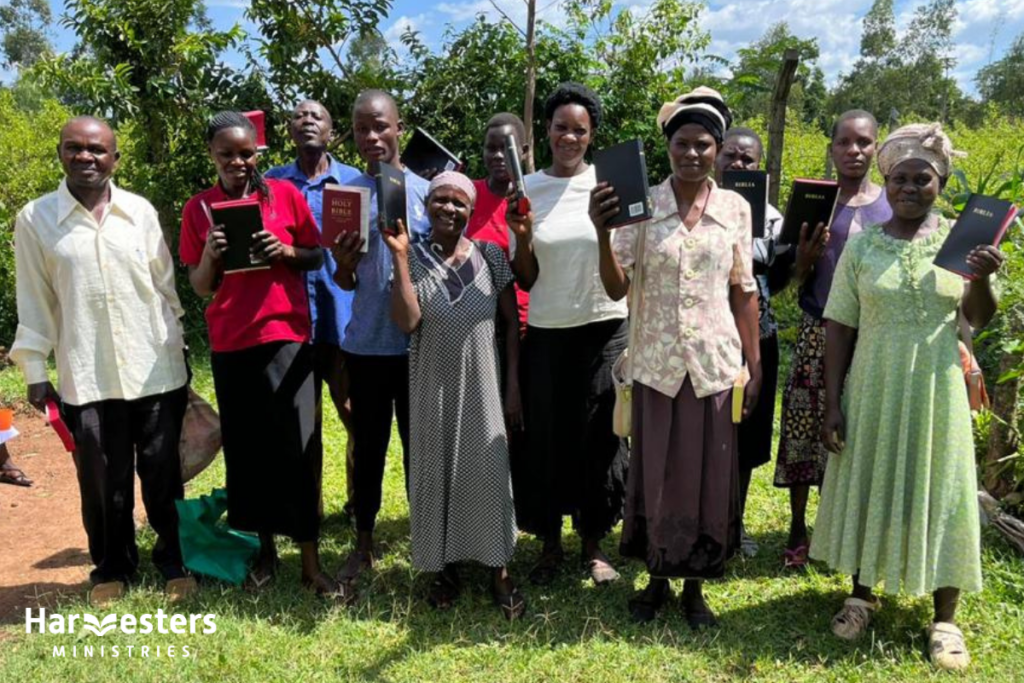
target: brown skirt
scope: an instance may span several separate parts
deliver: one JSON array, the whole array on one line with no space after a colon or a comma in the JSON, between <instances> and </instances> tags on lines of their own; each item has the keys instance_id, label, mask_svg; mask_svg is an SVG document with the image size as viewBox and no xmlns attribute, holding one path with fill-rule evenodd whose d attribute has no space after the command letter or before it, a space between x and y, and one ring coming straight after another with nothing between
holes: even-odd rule
<instances>
[{"instance_id":1,"label":"brown skirt","mask_svg":"<svg viewBox=\"0 0 1024 683\"><path fill-rule=\"evenodd\" d=\"M725 562L739 546L739 483L736 428L731 419L731 391L726 391L701 399L697 399L688 376L678 394L671 398L639 383L633 385L633 449L628 479L625 515L620 553L645 560L649 572L653 577L718 578L724 574Z\"/></svg>"}]
</instances>

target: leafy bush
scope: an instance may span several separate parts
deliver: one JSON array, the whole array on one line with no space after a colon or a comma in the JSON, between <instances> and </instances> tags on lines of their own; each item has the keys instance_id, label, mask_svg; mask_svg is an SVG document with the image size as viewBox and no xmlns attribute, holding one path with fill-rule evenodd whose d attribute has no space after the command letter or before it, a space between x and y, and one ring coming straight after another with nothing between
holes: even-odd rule
<instances>
[{"instance_id":1,"label":"leafy bush","mask_svg":"<svg viewBox=\"0 0 1024 683\"><path fill-rule=\"evenodd\" d=\"M14 93L9 89L0 89L0 148L5 151L0 157L0 218L0 345L9 347L15 335L17 320L15 293L15 271L13 247L14 221L21 208L31 200L55 189L62 175L56 152L60 128L70 113L55 100L44 100L31 110L18 107Z\"/></svg>"}]
</instances>

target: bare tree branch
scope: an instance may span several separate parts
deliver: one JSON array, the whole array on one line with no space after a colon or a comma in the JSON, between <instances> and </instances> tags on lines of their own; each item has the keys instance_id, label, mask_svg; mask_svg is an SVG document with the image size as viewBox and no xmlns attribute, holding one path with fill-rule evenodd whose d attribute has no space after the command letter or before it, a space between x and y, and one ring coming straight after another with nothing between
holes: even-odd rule
<instances>
[{"instance_id":1,"label":"bare tree branch","mask_svg":"<svg viewBox=\"0 0 1024 683\"><path fill-rule=\"evenodd\" d=\"M494 0L489 0L490 4L494 7L496 11L518 31L526 38L527 33L507 15L498 5Z\"/></svg>"}]
</instances>

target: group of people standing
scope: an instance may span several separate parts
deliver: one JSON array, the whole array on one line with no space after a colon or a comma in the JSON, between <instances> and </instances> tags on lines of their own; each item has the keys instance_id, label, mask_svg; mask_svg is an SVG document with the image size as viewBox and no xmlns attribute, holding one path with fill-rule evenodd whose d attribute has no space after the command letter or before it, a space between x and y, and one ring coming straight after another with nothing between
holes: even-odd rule
<instances>
[{"instance_id":1,"label":"group of people standing","mask_svg":"<svg viewBox=\"0 0 1024 683\"><path fill-rule=\"evenodd\" d=\"M231 527L259 534L262 548L247 581L255 591L273 579L278 564L274 535L290 536L301 549L302 583L318 594L350 602L360 576L374 567L374 532L393 421L398 423L410 509L413 565L433 575L427 599L442 610L459 598L459 563L472 560L493 569L492 598L509 620L525 614L526 600L508 571L520 529L540 538L543 548L528 577L534 585L551 584L566 564L561 528L567 514L581 540L581 568L600 586L619 578L604 541L622 520L620 554L645 561L650 580L627 606L635 621L650 622L670 598L669 578L684 578L681 604L687 621L695 630L716 624L702 582L722 577L730 556L758 551L741 524L752 471L770 460L780 353L772 296L793 281L804 315L785 392L775 484L790 489L792 522L784 563L798 568L814 557L853 577L853 592L831 624L837 637L858 638L880 604L871 589L934 594L936 614L928 633L933 660L943 668L963 668L969 656L954 617L959 591L980 589L980 554L971 424L956 342L958 309L977 330L989 322L996 306L989 279L1003 260L994 247L978 247L970 259L978 279L967 282L930 264L950 227L932 208L950 172L953 151L937 124L895 130L877 152L885 187L870 183L879 128L867 111L846 112L832 130L832 153L842 191L832 224L802 227L798 245L780 245L782 216L770 206L763 237L752 239L750 205L720 184L724 170L759 168L763 145L753 130L735 127L720 93L702 86L663 106L655 120L665 137L672 173L651 189L651 219L611 231L604 225L619 209L614 187L598 182L586 153L603 120L600 99L583 85L567 83L550 95L544 109L552 165L525 178L530 211L519 214L503 140L527 138L519 117L498 113L483 127L482 156L488 177L474 181L451 170L423 179L401 165L402 120L393 97L374 89L358 95L351 128L365 171L341 164L328 153L333 119L318 102L301 102L290 119L296 162L260 173L255 131L245 116L225 111L211 118L206 141L219 181L190 199L183 210L179 253L195 292L212 299L206 311L214 382L221 418ZM158 537L153 556L176 599L197 589L181 562L173 500L183 496L176 449L188 378L172 262L151 205L110 182L118 154L112 131L98 119L80 116L63 127L59 149L66 176L57 191L26 206L16 223L19 329L11 355L24 369L33 405L60 400L73 432L97 604L119 597L139 565L131 520L133 467L139 471L147 513ZM323 571L317 552L322 496L321 387L323 383L349 435L347 504L357 529L356 545L336 577ZM265 221L251 248L271 267L242 274L223 274L224 232L212 219L211 202L257 196ZM319 247L324 187L328 182L370 188L369 240L349 233L327 250ZM374 171L382 161L404 170L408 220L394 234L377 229ZM628 440L613 433L613 365L629 345L633 435ZM809 488L822 487L814 541L804 520ZM742 423L732 423L732 391L744 372ZM61 392L47 382L46 358L55 350Z\"/></svg>"}]
</instances>

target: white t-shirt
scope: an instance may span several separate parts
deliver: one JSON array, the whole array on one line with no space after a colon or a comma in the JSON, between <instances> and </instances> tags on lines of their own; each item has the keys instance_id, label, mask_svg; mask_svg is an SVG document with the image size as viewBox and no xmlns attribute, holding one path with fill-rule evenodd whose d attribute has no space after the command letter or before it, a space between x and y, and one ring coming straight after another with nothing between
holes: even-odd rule
<instances>
[{"instance_id":1,"label":"white t-shirt","mask_svg":"<svg viewBox=\"0 0 1024 683\"><path fill-rule=\"evenodd\" d=\"M539 265L539 276L530 291L528 325L543 328L569 328L600 321L627 318L627 302L625 297L617 302L611 300L605 292L599 273L599 252L596 232L588 214L591 189L597 184L595 172L592 165L584 173L568 178L554 177L541 171L526 176L525 181L534 216L533 248Z\"/></svg>"}]
</instances>

